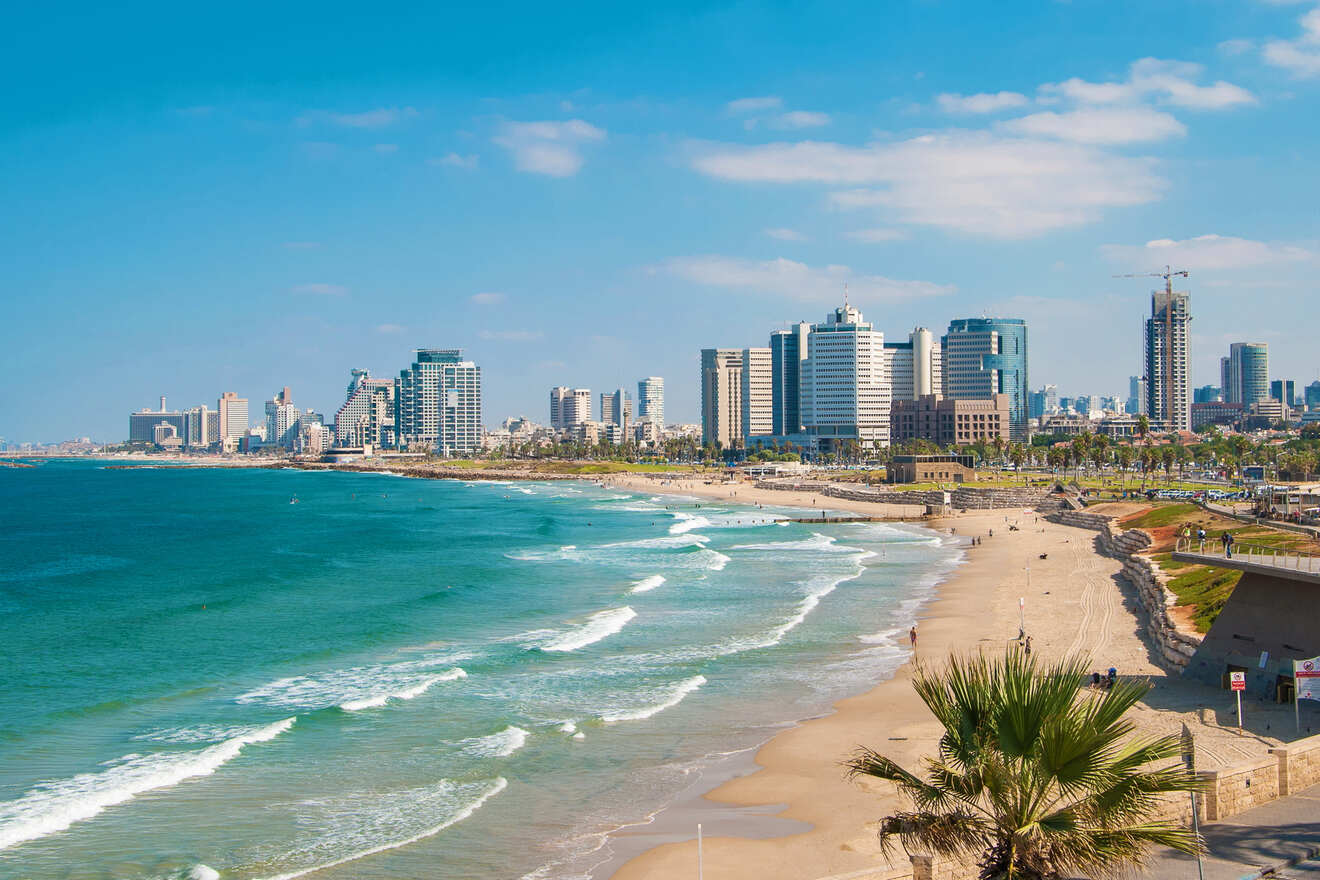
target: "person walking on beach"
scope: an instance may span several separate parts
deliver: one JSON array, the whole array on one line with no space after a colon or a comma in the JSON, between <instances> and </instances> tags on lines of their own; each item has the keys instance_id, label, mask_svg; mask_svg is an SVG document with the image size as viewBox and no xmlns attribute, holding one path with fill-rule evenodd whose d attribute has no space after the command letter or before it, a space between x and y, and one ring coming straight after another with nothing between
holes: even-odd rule
<instances>
[{"instance_id":1,"label":"person walking on beach","mask_svg":"<svg viewBox=\"0 0 1320 880\"><path fill-rule=\"evenodd\" d=\"M1232 550L1234 542L1233 534L1225 532L1224 539L1224 545L1226 558L1232 559Z\"/></svg>"},{"instance_id":2,"label":"person walking on beach","mask_svg":"<svg viewBox=\"0 0 1320 880\"><path fill-rule=\"evenodd\" d=\"M914 624L910 629L909 633L910 643L911 646L914 650L917 645L918 634L916 625Z\"/></svg>"}]
</instances>

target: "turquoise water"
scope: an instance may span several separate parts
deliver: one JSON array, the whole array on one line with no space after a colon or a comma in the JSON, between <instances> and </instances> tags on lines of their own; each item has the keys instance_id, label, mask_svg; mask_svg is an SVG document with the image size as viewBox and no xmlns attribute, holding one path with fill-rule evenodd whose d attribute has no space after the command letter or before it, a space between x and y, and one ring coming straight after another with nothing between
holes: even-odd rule
<instances>
[{"instance_id":1,"label":"turquoise water","mask_svg":"<svg viewBox=\"0 0 1320 880\"><path fill-rule=\"evenodd\" d=\"M286 470L106 469L90 462L51 462L34 469L0 469L0 858L0 876L44 878L524 878L588 877L611 851L606 832L661 808L704 766L881 679L905 657L900 641L917 605L959 557L936 533L905 525L784 523L788 512L608 490L584 483L470 483Z\"/></svg>"}]
</instances>

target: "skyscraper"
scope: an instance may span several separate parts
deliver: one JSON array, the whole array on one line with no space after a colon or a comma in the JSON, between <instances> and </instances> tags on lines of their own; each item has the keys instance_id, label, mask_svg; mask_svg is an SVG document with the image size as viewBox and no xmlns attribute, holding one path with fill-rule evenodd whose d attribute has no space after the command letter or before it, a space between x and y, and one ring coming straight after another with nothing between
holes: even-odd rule
<instances>
[{"instance_id":1,"label":"skyscraper","mask_svg":"<svg viewBox=\"0 0 1320 880\"><path fill-rule=\"evenodd\" d=\"M247 398L239 398L235 392L223 392L217 403L220 424L219 431L221 441L232 439L241 439L247 432L249 425L248 421L249 417L248 402Z\"/></svg>"},{"instance_id":2,"label":"skyscraper","mask_svg":"<svg viewBox=\"0 0 1320 880\"><path fill-rule=\"evenodd\" d=\"M1143 376L1129 376L1129 394L1124 408L1127 413L1135 415L1145 414L1147 405L1146 380Z\"/></svg>"},{"instance_id":3,"label":"skyscraper","mask_svg":"<svg viewBox=\"0 0 1320 880\"><path fill-rule=\"evenodd\" d=\"M741 410L741 427L744 440L749 437L773 434L773 371L771 349L767 348L750 348L742 350L742 367L740 396Z\"/></svg>"},{"instance_id":4,"label":"skyscraper","mask_svg":"<svg viewBox=\"0 0 1320 880\"><path fill-rule=\"evenodd\" d=\"M1244 343L1231 343L1227 362L1227 383L1225 387L1226 402L1243 404L1245 409L1259 401L1269 399L1268 347L1266 343Z\"/></svg>"},{"instance_id":5,"label":"skyscraper","mask_svg":"<svg viewBox=\"0 0 1320 880\"><path fill-rule=\"evenodd\" d=\"M1270 383L1270 398L1291 407L1295 406L1295 384L1294 380L1272 380Z\"/></svg>"},{"instance_id":6,"label":"skyscraper","mask_svg":"<svg viewBox=\"0 0 1320 880\"><path fill-rule=\"evenodd\" d=\"M1304 390L1304 402L1307 409L1311 411L1315 411L1320 410L1320 379L1306 386Z\"/></svg>"},{"instance_id":7,"label":"skyscraper","mask_svg":"<svg viewBox=\"0 0 1320 880\"><path fill-rule=\"evenodd\" d=\"M377 448L388 448L397 445L396 422L395 424L397 383L390 379L373 379L367 369L353 369L346 393L346 400L336 414L334 426L334 441L340 446L359 447L369 444Z\"/></svg>"},{"instance_id":8,"label":"skyscraper","mask_svg":"<svg viewBox=\"0 0 1320 880\"><path fill-rule=\"evenodd\" d=\"M286 386L265 404L266 424L266 444L284 448L292 450L298 435L300 412L292 402L290 388Z\"/></svg>"},{"instance_id":9,"label":"skyscraper","mask_svg":"<svg viewBox=\"0 0 1320 880\"><path fill-rule=\"evenodd\" d=\"M735 349L702 349L701 357L702 442L715 444L724 449L740 448L744 437L741 424L742 351Z\"/></svg>"},{"instance_id":10,"label":"skyscraper","mask_svg":"<svg viewBox=\"0 0 1320 880\"><path fill-rule=\"evenodd\" d=\"M1012 439L1024 442L1027 438L1028 402L1027 329L1024 319L1000 318L969 318L952 320L942 345L943 372L946 397L955 400L989 400L993 394L1007 394L1010 402L1009 432Z\"/></svg>"},{"instance_id":11,"label":"skyscraper","mask_svg":"<svg viewBox=\"0 0 1320 880\"><path fill-rule=\"evenodd\" d=\"M770 337L772 380L772 433L780 436L799 433L802 429L800 400L801 363L807 356L810 325L804 322L795 324L790 329L773 331Z\"/></svg>"},{"instance_id":12,"label":"skyscraper","mask_svg":"<svg viewBox=\"0 0 1320 880\"><path fill-rule=\"evenodd\" d=\"M943 394L942 348L928 329L919 326L911 332L905 342L884 342L885 370L890 382L892 399L911 401L930 394Z\"/></svg>"},{"instance_id":13,"label":"skyscraper","mask_svg":"<svg viewBox=\"0 0 1320 880\"><path fill-rule=\"evenodd\" d=\"M591 393L589 388L573 388L559 386L551 389L550 396L550 417L551 427L557 430L570 430L577 426L591 421Z\"/></svg>"},{"instance_id":14,"label":"skyscraper","mask_svg":"<svg viewBox=\"0 0 1320 880\"><path fill-rule=\"evenodd\" d=\"M856 441L864 447L888 445L891 399L889 382L884 370L883 334L864 320L860 311L846 304L827 315L826 322L812 325L808 338L808 357L802 365L801 384L801 412L804 431L816 439L822 451L835 451L843 442Z\"/></svg>"},{"instance_id":15,"label":"skyscraper","mask_svg":"<svg viewBox=\"0 0 1320 880\"><path fill-rule=\"evenodd\" d=\"M175 430L175 437L183 437L186 417L182 412L166 410L166 396L160 396L160 410L145 409L130 414L129 443L155 443L155 427L163 423L171 425Z\"/></svg>"},{"instance_id":16,"label":"skyscraper","mask_svg":"<svg viewBox=\"0 0 1320 880\"><path fill-rule=\"evenodd\" d=\"M444 456L471 454L481 447L481 368L471 361L462 359L462 350L418 349L413 365L400 373L396 399L396 423L402 446L432 450Z\"/></svg>"},{"instance_id":17,"label":"skyscraper","mask_svg":"<svg viewBox=\"0 0 1320 880\"><path fill-rule=\"evenodd\" d=\"M620 388L613 392L604 393L600 394L600 419L602 423L623 426L632 422L632 402L631 397L624 389Z\"/></svg>"},{"instance_id":18,"label":"skyscraper","mask_svg":"<svg viewBox=\"0 0 1320 880\"><path fill-rule=\"evenodd\" d=\"M664 381L662 377L648 377L638 381L637 410L637 421L642 422L650 422L660 426L664 425Z\"/></svg>"},{"instance_id":19,"label":"skyscraper","mask_svg":"<svg viewBox=\"0 0 1320 880\"><path fill-rule=\"evenodd\" d=\"M1147 415L1153 427L1166 431L1190 430L1191 388L1190 384L1188 323L1191 319L1188 292L1173 292L1170 285L1166 290L1152 292L1151 318L1146 319L1144 344L1147 385Z\"/></svg>"}]
</instances>

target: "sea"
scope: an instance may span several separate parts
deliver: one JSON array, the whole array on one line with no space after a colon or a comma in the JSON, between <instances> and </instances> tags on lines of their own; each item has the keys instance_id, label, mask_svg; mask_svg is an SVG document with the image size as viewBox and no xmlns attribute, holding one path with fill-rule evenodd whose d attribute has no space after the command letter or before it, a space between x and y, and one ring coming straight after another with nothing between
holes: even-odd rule
<instances>
[{"instance_id":1,"label":"sea","mask_svg":"<svg viewBox=\"0 0 1320 880\"><path fill-rule=\"evenodd\" d=\"M646 822L708 769L891 675L907 656L906 632L920 607L962 558L948 537L911 524L793 522L823 513L610 489L585 481L511 482L423 480L388 474L230 468L108 467L103 462L55 460L0 472L0 878L217 878L602 879L620 826Z\"/></svg>"}]
</instances>

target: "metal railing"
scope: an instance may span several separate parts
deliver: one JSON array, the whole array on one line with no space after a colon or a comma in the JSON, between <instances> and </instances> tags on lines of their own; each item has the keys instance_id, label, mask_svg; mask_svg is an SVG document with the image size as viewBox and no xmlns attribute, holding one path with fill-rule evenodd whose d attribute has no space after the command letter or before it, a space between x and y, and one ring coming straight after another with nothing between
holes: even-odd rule
<instances>
[{"instance_id":1,"label":"metal railing","mask_svg":"<svg viewBox=\"0 0 1320 880\"><path fill-rule=\"evenodd\" d=\"M1203 541L1195 537L1179 537L1174 552L1193 554L1225 559L1230 559L1289 570L1312 573L1320 573L1320 553L1309 552L1235 541L1231 544L1231 554L1220 539L1208 537Z\"/></svg>"}]
</instances>

